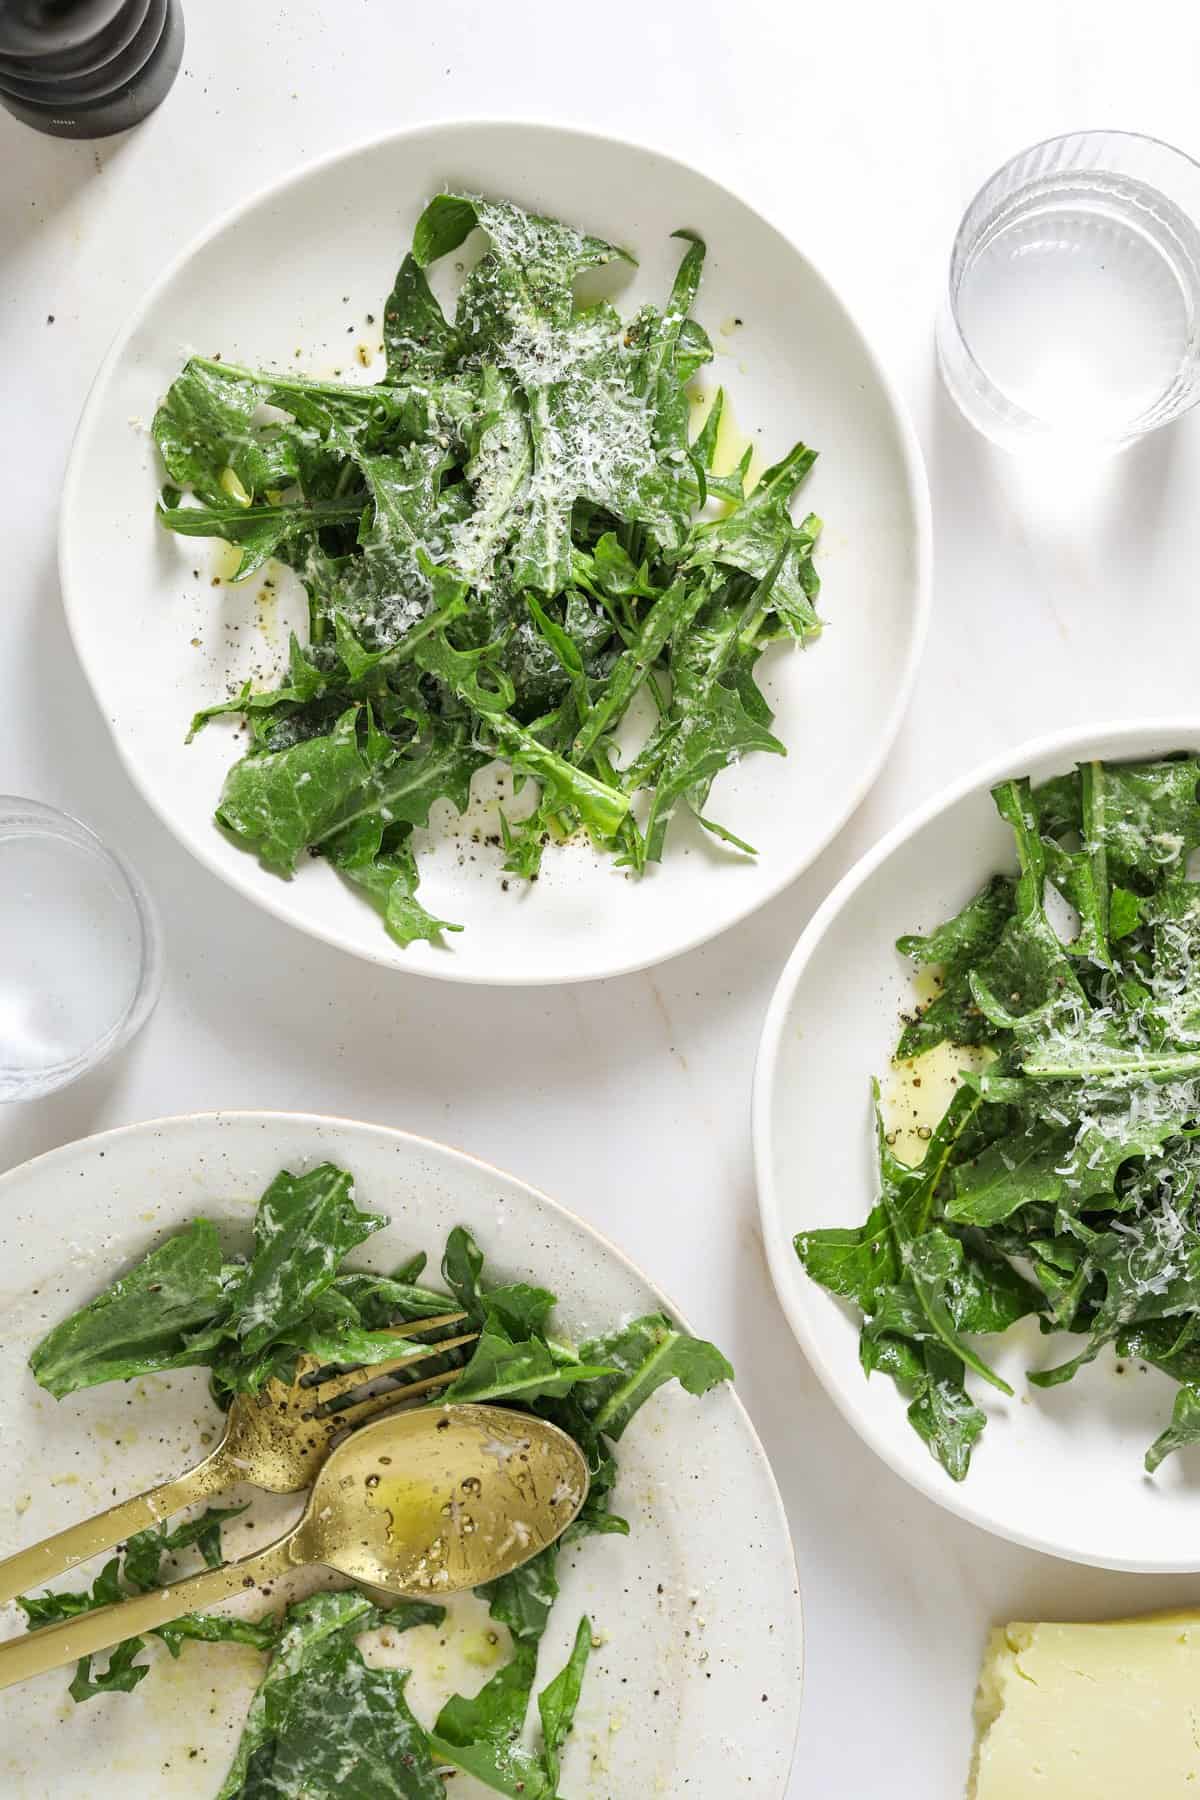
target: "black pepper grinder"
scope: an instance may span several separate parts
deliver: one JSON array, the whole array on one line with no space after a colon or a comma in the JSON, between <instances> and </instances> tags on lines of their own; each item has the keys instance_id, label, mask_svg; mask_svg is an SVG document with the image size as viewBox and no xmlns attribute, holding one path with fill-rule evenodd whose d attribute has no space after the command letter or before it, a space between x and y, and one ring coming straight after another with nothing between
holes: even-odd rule
<instances>
[{"instance_id":1,"label":"black pepper grinder","mask_svg":"<svg viewBox=\"0 0 1200 1800\"><path fill-rule=\"evenodd\" d=\"M184 31L180 0L0 0L0 103L19 119L43 133L70 138L96 138L120 132L138 123L160 104L176 77L183 53Z\"/></svg>"}]
</instances>

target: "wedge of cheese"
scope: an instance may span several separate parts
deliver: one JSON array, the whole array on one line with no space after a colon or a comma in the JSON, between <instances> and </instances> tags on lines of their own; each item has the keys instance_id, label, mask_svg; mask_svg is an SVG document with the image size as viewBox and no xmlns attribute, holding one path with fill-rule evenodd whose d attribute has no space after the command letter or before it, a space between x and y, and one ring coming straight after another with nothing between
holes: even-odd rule
<instances>
[{"instance_id":1,"label":"wedge of cheese","mask_svg":"<svg viewBox=\"0 0 1200 1800\"><path fill-rule=\"evenodd\" d=\"M991 1633L975 1703L979 1735L967 1800L1200 1800L1200 1613L1174 1613L1096 1624L1014 1623Z\"/></svg>"}]
</instances>

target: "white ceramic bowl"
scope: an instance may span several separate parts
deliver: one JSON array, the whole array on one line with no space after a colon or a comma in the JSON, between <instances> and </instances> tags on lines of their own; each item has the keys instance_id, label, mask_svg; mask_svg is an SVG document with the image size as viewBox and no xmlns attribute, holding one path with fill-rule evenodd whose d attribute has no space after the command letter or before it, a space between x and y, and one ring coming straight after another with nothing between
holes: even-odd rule
<instances>
[{"instance_id":1,"label":"white ceramic bowl","mask_svg":"<svg viewBox=\"0 0 1200 1800\"><path fill-rule=\"evenodd\" d=\"M881 767L907 703L925 630L929 590L929 503L919 450L900 404L845 306L797 246L724 187L658 152L568 130L515 123L433 125L317 161L239 207L186 251L143 300L105 361L83 415L64 490L59 558L68 619L80 659L130 774L156 812L194 855L258 904L309 933L374 961L451 979L518 984L590 979L646 966L704 941L765 903L817 855L861 800ZM434 832L422 853L422 899L435 914L466 926L442 946L393 947L374 912L324 864L308 862L290 883L267 872L220 833L211 819L224 774L238 752L228 720L183 744L191 713L285 652L288 625L306 618L298 583L283 584L264 621L258 583L212 587L213 554L202 540L170 538L152 516L160 474L146 427L161 396L191 350L315 370L353 369L367 311L377 316L422 203L446 184L505 194L631 246L642 265L618 297L623 309L667 294L680 247L668 235L682 225L701 231L711 247L698 310L719 351L703 380L728 387L738 422L769 460L802 437L822 452L803 499L828 521L819 558L827 632L806 654L775 647L761 667L789 757L753 756L719 779L713 813L759 849L755 862L731 854L691 821L677 820L664 864L638 883L580 844L547 855L541 881L502 889L499 849Z\"/></svg>"},{"instance_id":2,"label":"white ceramic bowl","mask_svg":"<svg viewBox=\"0 0 1200 1800\"><path fill-rule=\"evenodd\" d=\"M392 1129L297 1114L226 1113L162 1120L107 1133L49 1153L0 1178L4 1239L3 1456L0 1460L0 1556L188 1466L217 1417L200 1370L99 1387L57 1403L34 1384L24 1360L46 1328L96 1293L164 1234L203 1213L232 1238L247 1237L254 1199L279 1170L331 1159L354 1172L359 1202L392 1222L353 1254L352 1265L388 1270L419 1248L429 1251L434 1275L448 1228L460 1222L478 1237L497 1279L531 1279L559 1293L559 1324L576 1338L670 1303L616 1250L580 1220L522 1182L457 1151ZM583 1611L605 1640L591 1660L576 1729L564 1756L564 1791L585 1794L598 1744L606 1762L605 1792L727 1800L729 1744L765 1800L782 1800L801 1705L802 1631L795 1562L779 1495L748 1416L728 1387L696 1400L672 1385L655 1396L621 1441L615 1508L630 1520L631 1536L592 1538L562 1556L562 1595L545 1644L543 1670L560 1666ZM90 1800L154 1794L157 1800L212 1800L232 1751L263 1659L229 1646L189 1645L177 1665L153 1646L154 1668L135 1695L71 1706L60 1671L0 1694L0 1792L27 1800L57 1800L85 1785ZM461 1680L474 1692L482 1672L459 1661L463 1625L483 1626L478 1601L454 1602L448 1630L407 1633L394 1660L413 1666L412 1703L423 1714ZM246 1490L253 1528L265 1539L299 1506ZM455 1800L486 1800L486 1791L466 1777L454 1782ZM238 1523L239 1550L259 1541ZM15 1607L0 1629L19 1629Z\"/></svg>"},{"instance_id":3,"label":"white ceramic bowl","mask_svg":"<svg viewBox=\"0 0 1200 1800\"><path fill-rule=\"evenodd\" d=\"M868 1079L885 1074L911 994L910 967L893 948L897 935L929 929L956 911L994 871L1015 868L1010 831L995 812L988 789L1007 776L1049 777L1089 758L1136 759L1200 747L1200 722L1194 719L1081 729L1030 743L956 783L898 826L843 879L808 925L784 969L768 1011L754 1078L754 1140L762 1222L772 1275L790 1325L831 1398L852 1426L892 1469L929 1498L983 1528L1033 1548L1097 1566L1158 1573L1200 1569L1200 1464L1194 1451L1174 1455L1151 1480L1141 1466L1145 1449L1169 1420L1175 1384L1163 1375L1131 1366L1122 1376L1112 1355L1103 1356L1064 1387L1042 1392L1024 1382L1025 1369L1059 1363L1083 1340L1041 1336L1033 1319L987 1345L988 1358L1016 1389L1011 1402L969 1375L968 1386L989 1417L965 1482L953 1483L906 1422L904 1404L889 1379L863 1376L857 1357L858 1316L807 1277L791 1240L800 1228L860 1225L878 1195Z\"/></svg>"}]
</instances>

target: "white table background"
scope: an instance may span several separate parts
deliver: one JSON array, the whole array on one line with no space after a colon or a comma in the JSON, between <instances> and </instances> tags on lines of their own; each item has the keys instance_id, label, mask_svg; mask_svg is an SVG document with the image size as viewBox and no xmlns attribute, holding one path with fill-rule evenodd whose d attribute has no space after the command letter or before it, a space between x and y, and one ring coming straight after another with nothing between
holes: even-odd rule
<instances>
[{"instance_id":1,"label":"white table background","mask_svg":"<svg viewBox=\"0 0 1200 1800\"><path fill-rule=\"evenodd\" d=\"M1070 493L988 450L955 416L935 384L931 324L954 224L976 185L1013 150L1064 129L1121 125L1199 149L1200 12L1185 0L1010 0L989 4L675 0L439 0L430 8L388 0L187 0L186 68L164 107L133 135L92 145L42 139L0 113L0 518L0 787L72 809L135 859L164 912L169 970L161 1008L138 1043L119 1062L59 1096L0 1113L0 1168L97 1129L162 1114L220 1107L306 1108L407 1127L469 1149L541 1186L610 1233L730 1355L784 1493L800 1560L808 1638L807 1698L789 1800L958 1800L966 1776L974 1670L988 1624L1010 1616L1095 1616L1200 1599L1200 1578L1151 1580L1086 1571L997 1543L915 1497L862 1447L818 1389L777 1308L762 1257L747 1126L753 1055L766 1000L788 949L828 887L889 824L967 765L1058 725L1199 708L1200 417L1184 420ZM53 550L57 500L72 431L89 382L112 335L166 260L216 215L305 159L389 128L471 115L543 118L624 133L692 161L738 190L794 235L847 295L908 398L931 471L937 553L935 620L915 699L884 780L828 854L781 899L716 944L647 974L576 989L492 992L382 974L261 916L187 858L130 787L74 661L61 614Z\"/></svg>"}]
</instances>

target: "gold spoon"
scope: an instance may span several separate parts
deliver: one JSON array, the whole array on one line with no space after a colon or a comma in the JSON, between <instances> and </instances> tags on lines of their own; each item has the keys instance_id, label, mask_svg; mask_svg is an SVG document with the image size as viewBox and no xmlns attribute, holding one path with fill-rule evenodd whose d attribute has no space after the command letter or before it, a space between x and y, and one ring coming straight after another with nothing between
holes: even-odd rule
<instances>
[{"instance_id":1,"label":"gold spoon","mask_svg":"<svg viewBox=\"0 0 1200 1800\"><path fill-rule=\"evenodd\" d=\"M331 1453L316 1477L302 1518L282 1538L255 1554L0 1644L0 1689L76 1660L304 1565L317 1564L395 1594L435 1600L498 1578L521 1565L561 1535L584 1504L590 1479L580 1447L561 1430L535 1417L496 1407L461 1404L408 1411L362 1427Z\"/></svg>"}]
</instances>

